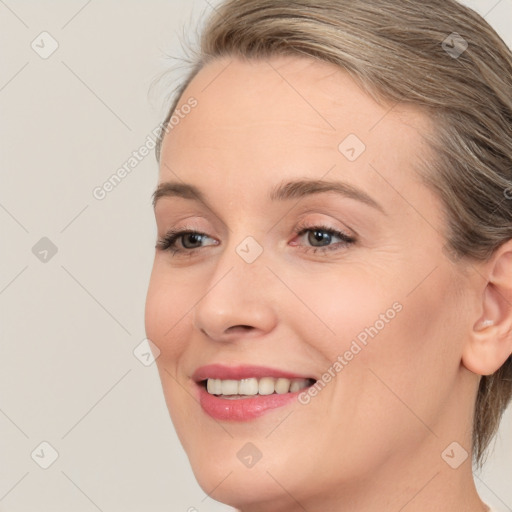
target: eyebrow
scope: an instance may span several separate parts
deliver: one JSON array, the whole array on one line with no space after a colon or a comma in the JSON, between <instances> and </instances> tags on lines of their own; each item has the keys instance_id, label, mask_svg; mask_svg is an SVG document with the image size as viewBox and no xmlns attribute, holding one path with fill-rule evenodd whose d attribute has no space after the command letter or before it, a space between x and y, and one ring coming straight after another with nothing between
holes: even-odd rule
<instances>
[{"instance_id":1,"label":"eyebrow","mask_svg":"<svg viewBox=\"0 0 512 512\"><path fill-rule=\"evenodd\" d=\"M317 194L331 192L338 194L345 197L357 200L387 215L383 207L374 199L363 190L353 185L340 181L328 181L322 180L302 179L279 184L270 192L269 197L270 201L281 201L301 198ZM155 207L158 200L164 197L180 197L186 199L194 200L202 203L209 208L208 203L204 195L199 188L193 185L179 182L166 182L159 184L153 195L153 206Z\"/></svg>"}]
</instances>

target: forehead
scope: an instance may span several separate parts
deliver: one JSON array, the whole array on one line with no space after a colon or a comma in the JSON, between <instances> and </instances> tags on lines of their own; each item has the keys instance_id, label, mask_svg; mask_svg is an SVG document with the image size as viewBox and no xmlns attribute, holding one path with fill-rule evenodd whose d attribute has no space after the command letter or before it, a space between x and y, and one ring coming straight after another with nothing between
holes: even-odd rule
<instances>
[{"instance_id":1,"label":"forehead","mask_svg":"<svg viewBox=\"0 0 512 512\"><path fill-rule=\"evenodd\" d=\"M362 132L371 130L385 118L387 127L408 123L424 129L430 126L427 116L415 105L383 101L379 104L362 90L349 74L336 65L307 57L278 56L267 59L241 60L237 58L217 59L206 65L194 78L180 100L183 104L189 96L198 98L200 108L194 111L204 115L201 119L206 129L214 125L216 129L228 128L232 125L239 125L243 120L247 126L252 122L260 123L263 117L266 124L285 122L298 122L315 130L327 133L348 128Z\"/></svg>"},{"instance_id":2,"label":"forehead","mask_svg":"<svg viewBox=\"0 0 512 512\"><path fill-rule=\"evenodd\" d=\"M418 161L418 155L427 149L421 134L432 128L430 119L417 108L406 104L378 104L357 85L347 73L331 64L300 57L276 57L266 60L218 59L204 67L185 90L178 106L178 110L193 97L198 105L180 120L165 137L162 148L160 183L175 177L170 174L170 169L185 181L208 185L221 182L227 193L230 184L238 193L243 188L251 189L253 194L260 189L266 196L270 186L288 178L315 177L342 178L388 201L396 200L397 189L403 189L407 183L419 183L413 169ZM395 186L382 186L387 181Z\"/></svg>"}]
</instances>

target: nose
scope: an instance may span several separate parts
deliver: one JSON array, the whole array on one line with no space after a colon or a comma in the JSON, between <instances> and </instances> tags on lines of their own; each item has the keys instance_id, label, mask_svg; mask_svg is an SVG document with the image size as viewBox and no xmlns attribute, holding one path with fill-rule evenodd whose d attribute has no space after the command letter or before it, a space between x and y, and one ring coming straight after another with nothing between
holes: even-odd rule
<instances>
[{"instance_id":1,"label":"nose","mask_svg":"<svg viewBox=\"0 0 512 512\"><path fill-rule=\"evenodd\" d=\"M234 250L229 253L223 255L207 283L202 296L193 311L193 319L194 327L213 340L221 342L230 342L241 338L260 336L271 331L277 323L277 315L276 306L279 302L275 285L276 277L266 266L262 257L251 263L245 263Z\"/></svg>"}]
</instances>

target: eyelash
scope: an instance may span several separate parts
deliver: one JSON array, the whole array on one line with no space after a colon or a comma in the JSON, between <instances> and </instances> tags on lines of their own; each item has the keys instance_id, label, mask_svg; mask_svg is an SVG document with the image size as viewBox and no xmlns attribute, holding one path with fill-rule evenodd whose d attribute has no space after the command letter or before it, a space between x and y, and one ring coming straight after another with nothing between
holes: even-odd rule
<instances>
[{"instance_id":1,"label":"eyelash","mask_svg":"<svg viewBox=\"0 0 512 512\"><path fill-rule=\"evenodd\" d=\"M308 232L320 231L326 233L331 236L338 236L342 241L335 245L331 245L323 247L306 247L301 249L308 253L312 252L315 253L319 252L324 254L329 251L338 250L347 247L356 242L355 238L342 232L323 225L316 225L312 226L304 225L300 225L294 230L295 236L302 236ZM197 230L185 228L186 229L171 229L164 237L159 239L156 246L156 249L169 252L174 255L176 254L185 253L189 256L193 255L198 249L203 249L200 247L189 249L177 249L175 243L180 237L188 235L196 235L208 237L205 233L198 232Z\"/></svg>"}]
</instances>

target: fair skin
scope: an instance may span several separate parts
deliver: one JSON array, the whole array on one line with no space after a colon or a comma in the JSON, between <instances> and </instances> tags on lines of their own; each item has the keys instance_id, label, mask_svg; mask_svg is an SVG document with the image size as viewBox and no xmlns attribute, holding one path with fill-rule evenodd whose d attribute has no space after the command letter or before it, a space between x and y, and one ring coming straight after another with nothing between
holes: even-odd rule
<instances>
[{"instance_id":1,"label":"fair skin","mask_svg":"<svg viewBox=\"0 0 512 512\"><path fill-rule=\"evenodd\" d=\"M504 244L487 263L470 265L446 257L440 201L422 184L413 168L419 155L428 152L420 134L435 128L423 113L409 105L378 105L343 72L329 64L300 57L273 57L267 61L215 60L202 69L183 94L180 105L193 96L199 104L166 135L162 147L159 184L171 181L196 185L209 204L181 197L161 197L154 206L159 239L172 228L191 228L205 235L201 240L185 236L176 241L177 255L157 248L146 303L146 335L161 351L156 361L170 415L199 484L212 498L247 512L309 512L486 511L474 485L470 461L472 410L480 376L495 372L512 351L508 333L512 327L511 244ZM215 420L197 402L198 385L191 376L198 367L215 362L228 365L255 364L321 378L364 328L373 325L396 302L403 308L306 406L296 401L249 421ZM339 180L361 189L381 205L382 211L358 200L330 192L271 202L268 195L276 185L298 179ZM352 235L357 241L346 245L335 235L315 239L311 232L299 236L293 231L298 225L324 226ZM350 134L355 134L367 148L356 160L350 162L337 147ZM455 440L470 456L454 470L440 455ZM250 235L264 250L251 264L242 259L235 249ZM252 468L242 464L236 453L250 441L263 456ZM313 253L311 248L324 246L335 250Z\"/></svg>"}]
</instances>

